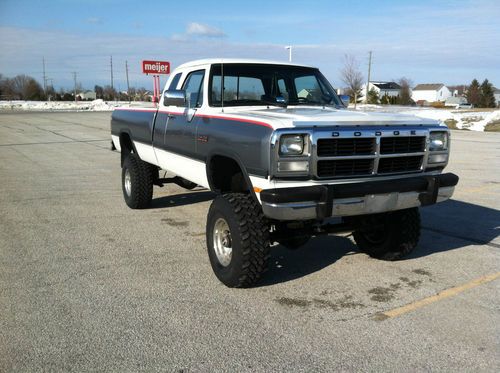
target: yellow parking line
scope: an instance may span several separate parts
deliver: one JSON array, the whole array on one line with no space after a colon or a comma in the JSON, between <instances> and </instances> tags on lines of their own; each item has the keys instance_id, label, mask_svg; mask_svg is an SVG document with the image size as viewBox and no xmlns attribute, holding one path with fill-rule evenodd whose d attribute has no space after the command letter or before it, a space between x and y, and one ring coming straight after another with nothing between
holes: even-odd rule
<instances>
[{"instance_id":1,"label":"yellow parking line","mask_svg":"<svg viewBox=\"0 0 500 373\"><path fill-rule=\"evenodd\" d=\"M498 272L493 274L487 275L476 279L468 283L455 287L445 290L437 294L417 301L404 306L380 313L377 318L379 319L383 319L396 317L412 311L443 299L454 296L458 294L467 290L492 281L500 277L500 272Z\"/></svg>"}]
</instances>

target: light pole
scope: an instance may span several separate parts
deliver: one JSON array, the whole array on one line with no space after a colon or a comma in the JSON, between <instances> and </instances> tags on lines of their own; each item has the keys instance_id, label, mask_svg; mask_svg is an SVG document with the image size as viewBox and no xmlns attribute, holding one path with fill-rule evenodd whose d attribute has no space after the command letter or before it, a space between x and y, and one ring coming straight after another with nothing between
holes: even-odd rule
<instances>
[{"instance_id":1,"label":"light pole","mask_svg":"<svg viewBox=\"0 0 500 373\"><path fill-rule=\"evenodd\" d=\"M285 49L289 50L289 62L292 62L292 46L286 46Z\"/></svg>"}]
</instances>

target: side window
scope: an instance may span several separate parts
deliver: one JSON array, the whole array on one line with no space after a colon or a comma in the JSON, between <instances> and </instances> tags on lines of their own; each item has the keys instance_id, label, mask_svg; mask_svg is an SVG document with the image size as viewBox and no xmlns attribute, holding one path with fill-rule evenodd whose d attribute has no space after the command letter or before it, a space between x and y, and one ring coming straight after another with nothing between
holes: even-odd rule
<instances>
[{"instance_id":1,"label":"side window","mask_svg":"<svg viewBox=\"0 0 500 373\"><path fill-rule=\"evenodd\" d=\"M203 83L205 70L199 70L193 72L188 75L184 83L183 88L186 92L186 96L190 101L190 107L200 107L203 103Z\"/></svg>"},{"instance_id":2,"label":"side window","mask_svg":"<svg viewBox=\"0 0 500 373\"><path fill-rule=\"evenodd\" d=\"M176 89L179 81L181 77L182 73L177 73L173 78L168 88L169 90L174 89Z\"/></svg>"}]
</instances>

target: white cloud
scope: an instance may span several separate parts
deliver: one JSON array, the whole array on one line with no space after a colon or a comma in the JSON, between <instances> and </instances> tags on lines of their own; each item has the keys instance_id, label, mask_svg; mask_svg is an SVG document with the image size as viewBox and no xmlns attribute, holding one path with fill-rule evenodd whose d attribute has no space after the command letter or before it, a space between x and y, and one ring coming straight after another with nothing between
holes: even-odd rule
<instances>
[{"instance_id":1,"label":"white cloud","mask_svg":"<svg viewBox=\"0 0 500 373\"><path fill-rule=\"evenodd\" d=\"M204 24L193 22L188 24L186 32L187 35L197 36L210 37L225 37L226 35L222 30L215 27Z\"/></svg>"}]
</instances>

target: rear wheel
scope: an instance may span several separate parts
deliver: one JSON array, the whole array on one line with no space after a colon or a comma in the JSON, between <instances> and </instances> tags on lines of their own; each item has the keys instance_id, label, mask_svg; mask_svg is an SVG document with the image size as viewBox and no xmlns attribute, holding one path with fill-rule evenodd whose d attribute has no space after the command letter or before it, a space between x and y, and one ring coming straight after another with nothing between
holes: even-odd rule
<instances>
[{"instance_id":1,"label":"rear wheel","mask_svg":"<svg viewBox=\"0 0 500 373\"><path fill-rule=\"evenodd\" d=\"M154 171L150 164L141 160L138 156L133 153L131 153L125 158L122 169L122 189L125 201L128 206L133 209L140 209L148 207L151 202L153 193Z\"/></svg>"},{"instance_id":2,"label":"rear wheel","mask_svg":"<svg viewBox=\"0 0 500 373\"><path fill-rule=\"evenodd\" d=\"M209 259L213 270L217 278L228 287L248 287L254 285L260 278L267 268L270 248L269 237L269 227L263 214L260 205L249 195L237 193L231 193L216 197L209 209L207 220L206 235Z\"/></svg>"},{"instance_id":3,"label":"rear wheel","mask_svg":"<svg viewBox=\"0 0 500 373\"><path fill-rule=\"evenodd\" d=\"M373 257L385 260L397 260L410 253L417 246L420 234L420 216L418 208L411 208L387 213L371 215L363 219L359 228L353 232L353 236L356 243L361 250Z\"/></svg>"}]
</instances>

